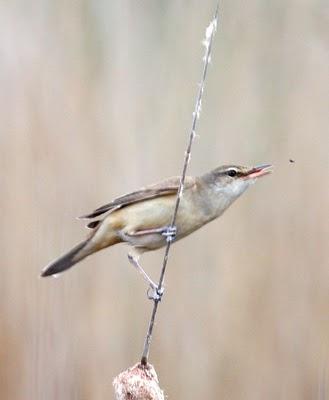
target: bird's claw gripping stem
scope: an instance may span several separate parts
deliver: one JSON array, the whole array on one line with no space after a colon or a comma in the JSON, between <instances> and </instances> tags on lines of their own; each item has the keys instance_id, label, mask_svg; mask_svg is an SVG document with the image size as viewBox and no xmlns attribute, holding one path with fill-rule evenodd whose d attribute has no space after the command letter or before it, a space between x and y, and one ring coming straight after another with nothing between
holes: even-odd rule
<instances>
[{"instance_id":1,"label":"bird's claw gripping stem","mask_svg":"<svg viewBox=\"0 0 329 400\"><path fill-rule=\"evenodd\" d=\"M150 285L150 286L147 291L147 295L148 299L155 301L160 302L164 292L164 288L162 287L160 288L155 285Z\"/></svg>"},{"instance_id":2,"label":"bird's claw gripping stem","mask_svg":"<svg viewBox=\"0 0 329 400\"><path fill-rule=\"evenodd\" d=\"M165 227L164 227L161 233L166 239L167 242L171 242L171 241L175 240L177 234L177 230L176 226L170 225Z\"/></svg>"}]
</instances>

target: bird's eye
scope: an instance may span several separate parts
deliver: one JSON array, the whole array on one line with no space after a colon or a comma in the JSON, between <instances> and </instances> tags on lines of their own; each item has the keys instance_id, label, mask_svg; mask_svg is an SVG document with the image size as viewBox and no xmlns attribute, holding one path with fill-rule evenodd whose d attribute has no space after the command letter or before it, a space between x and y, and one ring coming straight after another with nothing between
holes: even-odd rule
<instances>
[{"instance_id":1,"label":"bird's eye","mask_svg":"<svg viewBox=\"0 0 329 400\"><path fill-rule=\"evenodd\" d=\"M228 170L226 174L231 177L235 177L237 175L237 171L235 169L232 169Z\"/></svg>"}]
</instances>

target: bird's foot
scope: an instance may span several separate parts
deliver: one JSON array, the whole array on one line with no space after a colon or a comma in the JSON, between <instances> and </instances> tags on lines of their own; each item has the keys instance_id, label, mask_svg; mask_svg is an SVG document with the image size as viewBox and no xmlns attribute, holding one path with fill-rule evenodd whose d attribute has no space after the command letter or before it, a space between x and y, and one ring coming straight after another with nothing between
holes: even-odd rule
<instances>
[{"instance_id":1,"label":"bird's foot","mask_svg":"<svg viewBox=\"0 0 329 400\"><path fill-rule=\"evenodd\" d=\"M163 285L159 288L157 284L150 278L144 270L139 263L138 258L139 257L136 257L132 254L128 254L128 258L130 262L140 273L143 277L145 281L149 284L149 287L147 291L147 297L151 300L158 302L160 302L164 291Z\"/></svg>"},{"instance_id":2,"label":"bird's foot","mask_svg":"<svg viewBox=\"0 0 329 400\"><path fill-rule=\"evenodd\" d=\"M162 229L161 234L165 237L167 242L171 242L174 240L175 240L177 234L177 230L176 226L170 225L168 226L166 226Z\"/></svg>"},{"instance_id":3,"label":"bird's foot","mask_svg":"<svg viewBox=\"0 0 329 400\"><path fill-rule=\"evenodd\" d=\"M150 286L147 291L147 295L148 299L158 302L160 302L162 298L164 291L164 287L158 288L158 286L150 284Z\"/></svg>"}]
</instances>

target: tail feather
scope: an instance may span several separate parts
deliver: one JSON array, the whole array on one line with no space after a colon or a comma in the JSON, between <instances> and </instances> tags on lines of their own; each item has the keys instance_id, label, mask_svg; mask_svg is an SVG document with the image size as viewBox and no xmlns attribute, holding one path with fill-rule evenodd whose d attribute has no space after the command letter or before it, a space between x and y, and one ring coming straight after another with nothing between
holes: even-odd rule
<instances>
[{"instance_id":1,"label":"tail feather","mask_svg":"<svg viewBox=\"0 0 329 400\"><path fill-rule=\"evenodd\" d=\"M43 269L41 273L41 277L45 277L53 275L58 274L70 268L78 262L88 256L91 252L87 245L88 245L89 239L87 239L77 245L68 252L59 258L52 262Z\"/></svg>"}]
</instances>

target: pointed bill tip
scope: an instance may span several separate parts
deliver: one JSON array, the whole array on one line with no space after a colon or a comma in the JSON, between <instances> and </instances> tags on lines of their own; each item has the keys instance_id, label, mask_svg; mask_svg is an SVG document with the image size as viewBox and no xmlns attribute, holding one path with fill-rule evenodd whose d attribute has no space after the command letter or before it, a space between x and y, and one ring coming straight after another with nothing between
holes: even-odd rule
<instances>
[{"instance_id":1,"label":"pointed bill tip","mask_svg":"<svg viewBox=\"0 0 329 400\"><path fill-rule=\"evenodd\" d=\"M270 164L262 164L257 166L256 166L249 171L246 176L247 179L252 179L257 178L270 174L272 171L273 166Z\"/></svg>"},{"instance_id":2,"label":"pointed bill tip","mask_svg":"<svg viewBox=\"0 0 329 400\"><path fill-rule=\"evenodd\" d=\"M262 170L265 169L269 169L273 168L273 165L271 164L261 164L256 166L255 165L254 169Z\"/></svg>"}]
</instances>

